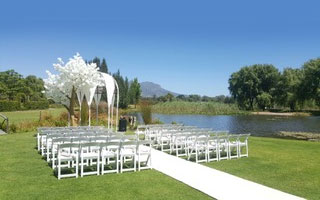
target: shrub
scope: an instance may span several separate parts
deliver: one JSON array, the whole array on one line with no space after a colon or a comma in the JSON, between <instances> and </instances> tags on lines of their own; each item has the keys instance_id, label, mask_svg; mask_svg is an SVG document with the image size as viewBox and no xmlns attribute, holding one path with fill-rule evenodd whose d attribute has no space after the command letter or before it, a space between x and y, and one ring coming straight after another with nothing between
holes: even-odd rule
<instances>
[{"instance_id":1,"label":"shrub","mask_svg":"<svg viewBox=\"0 0 320 200\"><path fill-rule=\"evenodd\" d=\"M13 123L9 125L9 132L14 133L18 132L17 131L17 127L18 128L16 124Z\"/></svg>"},{"instance_id":2,"label":"shrub","mask_svg":"<svg viewBox=\"0 0 320 200\"><path fill-rule=\"evenodd\" d=\"M0 111L14 111L19 110L21 109L20 102L16 101L10 101L2 100L4 101L0 101Z\"/></svg>"},{"instance_id":3,"label":"shrub","mask_svg":"<svg viewBox=\"0 0 320 200\"><path fill-rule=\"evenodd\" d=\"M40 121L53 121L53 118L52 114L45 112L44 111L41 115Z\"/></svg>"},{"instance_id":4,"label":"shrub","mask_svg":"<svg viewBox=\"0 0 320 200\"><path fill-rule=\"evenodd\" d=\"M140 102L140 108L142 117L145 124L151 124L152 122L152 107L149 101L148 101L145 100Z\"/></svg>"},{"instance_id":5,"label":"shrub","mask_svg":"<svg viewBox=\"0 0 320 200\"><path fill-rule=\"evenodd\" d=\"M161 122L160 119L157 118L153 120L152 123L153 124L163 124L162 120Z\"/></svg>"},{"instance_id":6,"label":"shrub","mask_svg":"<svg viewBox=\"0 0 320 200\"><path fill-rule=\"evenodd\" d=\"M49 102L46 100L43 100L39 101L31 101L24 103L24 108L28 110L46 109L50 108L49 107Z\"/></svg>"},{"instance_id":7,"label":"shrub","mask_svg":"<svg viewBox=\"0 0 320 200\"><path fill-rule=\"evenodd\" d=\"M67 124L67 121L57 120L54 122L56 127L62 127L67 126L68 122Z\"/></svg>"}]
</instances>

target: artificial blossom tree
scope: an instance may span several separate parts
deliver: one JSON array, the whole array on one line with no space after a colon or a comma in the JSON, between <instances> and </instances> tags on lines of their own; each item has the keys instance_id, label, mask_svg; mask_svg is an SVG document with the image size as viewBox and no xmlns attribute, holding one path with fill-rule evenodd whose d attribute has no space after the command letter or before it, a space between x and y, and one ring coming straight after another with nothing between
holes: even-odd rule
<instances>
[{"instance_id":1,"label":"artificial blossom tree","mask_svg":"<svg viewBox=\"0 0 320 200\"><path fill-rule=\"evenodd\" d=\"M53 74L47 70L48 78L44 80L45 84L46 94L47 97L52 99L52 100L65 106L68 111L69 115L71 119L71 125L75 125L74 118L74 106L77 97L80 107L80 113L81 111L81 104L85 98L89 108L89 117L90 115L90 106L94 98L97 86L101 85L106 87L108 95L108 111L111 107L113 108L114 97L115 87L117 87L117 83L115 81L110 75L103 73L99 72L97 67L95 63L86 63L78 52L74 57L69 59L69 60L65 65L61 58L58 58L58 63L53 65L58 74ZM96 103L99 103L100 99L95 97ZM90 124L90 116L89 118L89 126ZM109 114L108 117L109 120Z\"/></svg>"}]
</instances>

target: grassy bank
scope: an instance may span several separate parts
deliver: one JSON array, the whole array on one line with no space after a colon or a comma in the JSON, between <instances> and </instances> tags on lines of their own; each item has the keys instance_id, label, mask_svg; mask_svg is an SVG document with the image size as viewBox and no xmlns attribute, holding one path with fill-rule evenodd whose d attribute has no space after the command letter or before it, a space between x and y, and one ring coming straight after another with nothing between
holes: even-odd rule
<instances>
[{"instance_id":1,"label":"grassy bank","mask_svg":"<svg viewBox=\"0 0 320 200\"><path fill-rule=\"evenodd\" d=\"M40 112L44 115L49 114L55 117L59 116L62 112L66 112L66 109L64 108L49 108L51 109L43 110L32 110L22 111L4 112L0 112L9 118L10 123L17 123L29 121L38 121L40 117Z\"/></svg>"},{"instance_id":2,"label":"grassy bank","mask_svg":"<svg viewBox=\"0 0 320 200\"><path fill-rule=\"evenodd\" d=\"M193 114L214 115L225 115L238 114L242 114L246 113L246 112L239 110L237 106L234 104L227 104L216 102L190 102L178 101L174 101L172 102L163 102L155 104L152 108L152 112L156 113L169 114Z\"/></svg>"},{"instance_id":3,"label":"grassy bank","mask_svg":"<svg viewBox=\"0 0 320 200\"><path fill-rule=\"evenodd\" d=\"M35 142L34 133L28 133L0 136L0 190L0 199L94 199L210 199L208 196L154 170L147 170L139 172L131 172L120 174L109 174L101 176L89 176L82 178L75 179L75 178L59 180L53 175L53 171L35 150Z\"/></svg>"},{"instance_id":4,"label":"grassy bank","mask_svg":"<svg viewBox=\"0 0 320 200\"><path fill-rule=\"evenodd\" d=\"M258 137L249 137L249 157L227 161L213 162L205 164L210 167L259 183L276 189L309 199L319 199L320 195L320 157L320 142L313 142L293 140Z\"/></svg>"}]
</instances>

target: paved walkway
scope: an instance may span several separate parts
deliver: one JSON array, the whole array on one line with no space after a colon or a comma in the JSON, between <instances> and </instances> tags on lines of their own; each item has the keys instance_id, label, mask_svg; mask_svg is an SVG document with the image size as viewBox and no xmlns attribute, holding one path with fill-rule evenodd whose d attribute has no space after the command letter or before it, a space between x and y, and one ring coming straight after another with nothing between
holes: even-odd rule
<instances>
[{"instance_id":1,"label":"paved walkway","mask_svg":"<svg viewBox=\"0 0 320 200\"><path fill-rule=\"evenodd\" d=\"M249 200L289 200L302 199L302 198L267 187L217 170L176 157L153 149L152 152L152 162L153 168L192 187L210 196L220 200L240 200L244 199Z\"/></svg>"}]
</instances>

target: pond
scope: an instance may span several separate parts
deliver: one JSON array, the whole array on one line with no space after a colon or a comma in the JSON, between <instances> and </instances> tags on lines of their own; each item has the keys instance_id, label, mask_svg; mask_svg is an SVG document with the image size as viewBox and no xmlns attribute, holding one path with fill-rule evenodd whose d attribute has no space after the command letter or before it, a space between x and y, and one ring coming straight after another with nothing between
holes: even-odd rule
<instances>
[{"instance_id":1,"label":"pond","mask_svg":"<svg viewBox=\"0 0 320 200\"><path fill-rule=\"evenodd\" d=\"M226 130L232 133L238 134L245 133L250 133L257 136L276 136L277 133L281 131L298 132L309 132L320 133L320 116L301 117L293 116L274 116L252 115L238 115L234 116L230 115L219 115L215 116L201 115L177 115L157 114L153 114L153 118L156 118L165 123L171 123L173 122L205 128L211 128L214 130ZM138 115L138 120L142 122L141 116Z\"/></svg>"}]
</instances>

